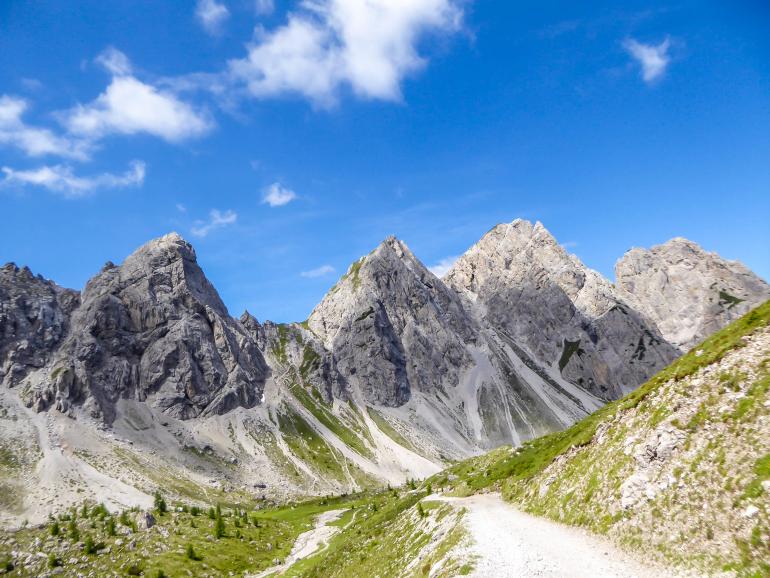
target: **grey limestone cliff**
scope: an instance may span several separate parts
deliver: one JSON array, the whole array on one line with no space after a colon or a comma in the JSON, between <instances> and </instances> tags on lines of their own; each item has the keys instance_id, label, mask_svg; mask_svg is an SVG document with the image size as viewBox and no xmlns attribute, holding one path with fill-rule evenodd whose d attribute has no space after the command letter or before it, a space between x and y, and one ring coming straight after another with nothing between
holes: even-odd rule
<instances>
[{"instance_id":1,"label":"grey limestone cliff","mask_svg":"<svg viewBox=\"0 0 770 578\"><path fill-rule=\"evenodd\" d=\"M523 346L541 365L558 371L565 379L604 399L615 399L637 387L673 360L679 352L664 340L653 323L649 323L617 295L610 282L568 253L540 223L533 224L520 219L511 223L496 226L460 258L444 278L448 286L458 291L503 338Z\"/></svg>"},{"instance_id":2,"label":"grey limestone cliff","mask_svg":"<svg viewBox=\"0 0 770 578\"><path fill-rule=\"evenodd\" d=\"M72 402L82 402L96 415L111 421L115 402L122 397L149 401L167 414L184 419L202 415L224 413L238 406L251 407L259 402L268 369L254 340L240 323L229 316L226 308L198 265L193 247L175 233L147 243L131 255L119 266L108 263L101 272L89 281L81 295L81 305L72 315L70 331L57 352L46 377L31 386L28 402L39 409L55 403L59 409L66 410Z\"/></svg>"},{"instance_id":3,"label":"grey limestone cliff","mask_svg":"<svg viewBox=\"0 0 770 578\"><path fill-rule=\"evenodd\" d=\"M716 331L770 298L770 286L740 262L727 260L714 253L706 251L695 243L683 238L674 238L667 242L649 249L634 248L627 252L616 264L618 294L654 322L667 340L684 352Z\"/></svg>"}]
</instances>

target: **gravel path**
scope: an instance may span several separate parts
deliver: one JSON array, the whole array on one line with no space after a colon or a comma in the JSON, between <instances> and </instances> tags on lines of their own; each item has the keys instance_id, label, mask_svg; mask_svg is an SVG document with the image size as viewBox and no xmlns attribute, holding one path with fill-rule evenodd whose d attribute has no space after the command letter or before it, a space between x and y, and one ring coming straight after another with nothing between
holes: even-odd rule
<instances>
[{"instance_id":1,"label":"gravel path","mask_svg":"<svg viewBox=\"0 0 770 578\"><path fill-rule=\"evenodd\" d=\"M286 571L297 561L310 556L322 550L327 546L328 542L341 528L337 526L330 526L329 524L339 519L346 510L342 509L339 510L329 510L318 515L315 520L315 524L313 528L299 535L290 554L281 565L271 567L254 576L254 578L262 578L279 575Z\"/></svg>"},{"instance_id":2,"label":"gravel path","mask_svg":"<svg viewBox=\"0 0 770 578\"><path fill-rule=\"evenodd\" d=\"M525 514L502 500L499 494L484 494L463 498L436 498L465 508L467 512L464 518L465 524L475 543L466 550L467 557L475 559L475 569L471 576L482 578L517 578L530 577L553 578L660 578L675 576L658 567L645 565L616 548L607 540L579 529L558 524L549 520Z\"/></svg>"}]
</instances>

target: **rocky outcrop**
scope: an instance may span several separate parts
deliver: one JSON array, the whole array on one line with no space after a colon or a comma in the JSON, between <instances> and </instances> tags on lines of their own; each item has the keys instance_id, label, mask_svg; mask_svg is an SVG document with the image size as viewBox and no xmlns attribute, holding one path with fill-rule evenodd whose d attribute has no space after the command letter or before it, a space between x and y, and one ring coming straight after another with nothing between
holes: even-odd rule
<instances>
[{"instance_id":1,"label":"rocky outcrop","mask_svg":"<svg viewBox=\"0 0 770 578\"><path fill-rule=\"evenodd\" d=\"M686 351L719 329L770 298L770 286L741 263L724 259L715 253L706 252L697 244L682 238L676 238L648 250L635 248L627 252L616 264L617 289L620 296L655 323L664 337L682 351Z\"/></svg>"},{"instance_id":2,"label":"rocky outcrop","mask_svg":"<svg viewBox=\"0 0 770 578\"><path fill-rule=\"evenodd\" d=\"M247 311L240 318L243 326L249 331L272 366L282 373L290 368L294 370L293 378L297 383L314 388L321 398L328 403L335 399L348 400L349 394L345 379L338 370L332 353L326 349L318 337L301 324L278 324L267 320L262 325Z\"/></svg>"},{"instance_id":3,"label":"rocky outcrop","mask_svg":"<svg viewBox=\"0 0 770 578\"><path fill-rule=\"evenodd\" d=\"M419 262L403 242L390 237L368 255L353 264L345 275L312 312L307 322L310 330L322 340L326 348L333 352L338 370L358 386L367 402L389 406L399 406L409 400L412 391L417 390L436 394L458 384L462 371L473 362L465 347L474 342L476 333L457 296Z\"/></svg>"},{"instance_id":4,"label":"rocky outcrop","mask_svg":"<svg viewBox=\"0 0 770 578\"><path fill-rule=\"evenodd\" d=\"M521 345L544 367L551 368L569 381L605 399L615 399L637 387L677 357L677 351L664 340L653 324L648 322L618 296L609 282L598 273L589 269L576 257L567 253L540 223L533 224L520 219L508 224L498 225L462 256L444 278L445 282L465 297L470 305L478 310L483 319L503 337Z\"/></svg>"},{"instance_id":5,"label":"rocky outcrop","mask_svg":"<svg viewBox=\"0 0 770 578\"><path fill-rule=\"evenodd\" d=\"M28 267L20 268L11 262L0 269L0 384L11 387L17 385L31 370L43 367L48 363L53 352L67 331L72 312L79 304L78 292L64 289L38 275L34 276Z\"/></svg>"},{"instance_id":6,"label":"rocky outcrop","mask_svg":"<svg viewBox=\"0 0 770 578\"><path fill-rule=\"evenodd\" d=\"M238 406L251 407L259 402L268 369L254 340L239 322L229 316L226 308L198 265L193 248L177 234L171 234L150 242L128 257L120 267L109 263L86 285L81 298L82 304L72 317L70 331L54 358L47 376L30 387L28 402L40 410L54 403L64 411L74 402L84 402L94 415L110 421L114 416L114 404L121 398L147 400L169 415L184 419L202 415L225 413Z\"/></svg>"}]
</instances>

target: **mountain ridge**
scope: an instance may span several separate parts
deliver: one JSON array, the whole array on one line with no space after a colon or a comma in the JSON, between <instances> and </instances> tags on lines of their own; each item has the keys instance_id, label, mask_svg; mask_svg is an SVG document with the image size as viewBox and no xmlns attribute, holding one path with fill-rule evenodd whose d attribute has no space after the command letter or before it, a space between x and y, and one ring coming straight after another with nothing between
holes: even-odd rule
<instances>
[{"instance_id":1,"label":"mountain ridge","mask_svg":"<svg viewBox=\"0 0 770 578\"><path fill-rule=\"evenodd\" d=\"M265 499L353 490L432 474L447 463L505 444L516 444L568 426L642 383L680 350L666 342L649 316L631 307L610 283L564 250L542 224L520 220L496 226L467 252L443 280L431 273L404 242L390 236L368 254L354 262L303 323L260 322L248 312L234 319L198 264L194 248L175 232L149 242L117 265L108 262L80 293L63 289L14 265L0 268L0 404L8 414L30 424L29 444L14 441L21 422L11 420L0 432L0 444L27 466L2 474L20 498L4 518L45 516L49 510L42 492L59 492L63 503L78 497L63 484L102 491L104 479L132 479L116 499L125 506L151 494L160 470L193 496L205 496L214 486L239 495L253 494L256 475ZM22 492L21 480L38 479L33 463L39 454L54 474L44 485ZM747 294L736 313L758 297ZM724 314L705 324L725 323Z\"/></svg>"}]
</instances>

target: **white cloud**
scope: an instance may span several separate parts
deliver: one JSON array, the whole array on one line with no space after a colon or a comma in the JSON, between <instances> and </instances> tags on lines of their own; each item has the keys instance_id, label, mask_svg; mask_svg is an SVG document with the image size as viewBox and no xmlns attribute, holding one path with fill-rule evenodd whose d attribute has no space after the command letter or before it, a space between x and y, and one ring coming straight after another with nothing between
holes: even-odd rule
<instances>
[{"instance_id":1,"label":"white cloud","mask_svg":"<svg viewBox=\"0 0 770 578\"><path fill-rule=\"evenodd\" d=\"M316 278L325 276L331 274L335 272L335 268L330 265L323 265L319 267L308 271L304 271L300 273L301 276L307 278Z\"/></svg>"},{"instance_id":2,"label":"white cloud","mask_svg":"<svg viewBox=\"0 0 770 578\"><path fill-rule=\"evenodd\" d=\"M100 189L122 188L141 185L145 177L145 164L140 161L133 161L128 171L120 175L105 173L87 177L82 177L75 175L71 167L64 165L45 166L31 170L17 170L7 167L2 168L5 178L0 181L0 185L7 186L15 184L22 186L38 186L59 193L68 198L78 198L86 196Z\"/></svg>"},{"instance_id":3,"label":"white cloud","mask_svg":"<svg viewBox=\"0 0 770 578\"><path fill-rule=\"evenodd\" d=\"M177 203L176 206L177 211L181 213L185 213L187 212L187 208L182 204L181 203Z\"/></svg>"},{"instance_id":4,"label":"white cloud","mask_svg":"<svg viewBox=\"0 0 770 578\"><path fill-rule=\"evenodd\" d=\"M237 221L237 213L231 210L228 210L223 213L216 209L210 211L208 221L199 221L191 228L191 232L194 236L201 237L207 236L211 231L233 224Z\"/></svg>"},{"instance_id":5,"label":"white cloud","mask_svg":"<svg viewBox=\"0 0 770 578\"><path fill-rule=\"evenodd\" d=\"M263 15L270 14L274 11L274 0L255 0L254 4L255 8L255 12L259 15Z\"/></svg>"},{"instance_id":6,"label":"white cloud","mask_svg":"<svg viewBox=\"0 0 770 578\"><path fill-rule=\"evenodd\" d=\"M47 155L51 155L81 160L87 159L89 146L85 142L68 138L58 135L47 129L28 125L22 120L22 116L28 108L28 104L25 100L3 94L0 98L0 144L16 147L29 156L36 157Z\"/></svg>"},{"instance_id":7,"label":"white cloud","mask_svg":"<svg viewBox=\"0 0 770 578\"><path fill-rule=\"evenodd\" d=\"M219 3L215 0L198 0L195 11L195 15L201 25L208 34L213 35L217 35L221 34L223 25L230 15L228 8L224 4Z\"/></svg>"},{"instance_id":8,"label":"white cloud","mask_svg":"<svg viewBox=\"0 0 770 578\"><path fill-rule=\"evenodd\" d=\"M102 66L113 75L118 76L126 76L132 74L132 66L127 56L122 52L113 47L109 47L96 57L95 61Z\"/></svg>"},{"instance_id":9,"label":"white cloud","mask_svg":"<svg viewBox=\"0 0 770 578\"><path fill-rule=\"evenodd\" d=\"M665 72L670 62L670 57L668 53L670 46L670 40L667 38L657 45L650 45L641 43L633 39L628 39L622 44L626 50L641 66L641 75L644 81L649 84L661 77Z\"/></svg>"},{"instance_id":10,"label":"white cloud","mask_svg":"<svg viewBox=\"0 0 770 578\"><path fill-rule=\"evenodd\" d=\"M436 264L428 268L433 274L440 278L446 275L459 258L459 256L451 256L442 259Z\"/></svg>"},{"instance_id":11,"label":"white cloud","mask_svg":"<svg viewBox=\"0 0 770 578\"><path fill-rule=\"evenodd\" d=\"M325 107L334 103L341 88L348 85L359 97L374 99L401 100L401 79L425 66L426 61L418 52L418 42L427 32L450 32L459 30L462 12L455 0L303 0L298 11L290 13L286 24L271 31L257 28L254 42L249 46L246 58L229 61L230 71L234 79L243 83L254 97L266 97L289 93L297 93Z\"/></svg>"},{"instance_id":12,"label":"white cloud","mask_svg":"<svg viewBox=\"0 0 770 578\"><path fill-rule=\"evenodd\" d=\"M281 184L276 182L268 187L263 194L262 203L267 204L272 207L277 207L285 205L297 198L296 192L282 186Z\"/></svg>"},{"instance_id":13,"label":"white cloud","mask_svg":"<svg viewBox=\"0 0 770 578\"><path fill-rule=\"evenodd\" d=\"M145 133L162 138L170 142L177 142L204 134L212 128L212 122L206 114L196 110L188 104L178 99L173 93L164 91L142 82L129 74L131 67L126 56L114 49L108 49L98 59L114 75L106 91L89 104L78 106L60 115L71 133L87 139L96 140L111 134L130 134Z\"/></svg>"}]
</instances>

